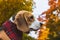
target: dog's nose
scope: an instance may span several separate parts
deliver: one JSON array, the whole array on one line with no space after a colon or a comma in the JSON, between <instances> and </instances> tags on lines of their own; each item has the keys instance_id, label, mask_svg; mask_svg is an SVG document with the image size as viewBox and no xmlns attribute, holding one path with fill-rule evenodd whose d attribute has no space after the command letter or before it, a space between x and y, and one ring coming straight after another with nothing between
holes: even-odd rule
<instances>
[{"instance_id":1,"label":"dog's nose","mask_svg":"<svg viewBox=\"0 0 60 40\"><path fill-rule=\"evenodd\" d=\"M42 24L44 23L40 23L40 26L44 25Z\"/></svg>"}]
</instances>

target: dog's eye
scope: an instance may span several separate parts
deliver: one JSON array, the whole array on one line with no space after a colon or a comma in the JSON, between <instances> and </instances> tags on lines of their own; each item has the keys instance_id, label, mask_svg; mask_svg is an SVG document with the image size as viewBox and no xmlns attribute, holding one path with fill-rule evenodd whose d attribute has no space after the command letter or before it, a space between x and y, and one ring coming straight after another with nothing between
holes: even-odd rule
<instances>
[{"instance_id":1,"label":"dog's eye","mask_svg":"<svg viewBox=\"0 0 60 40\"><path fill-rule=\"evenodd\" d=\"M31 16L30 19L33 19L35 17Z\"/></svg>"}]
</instances>

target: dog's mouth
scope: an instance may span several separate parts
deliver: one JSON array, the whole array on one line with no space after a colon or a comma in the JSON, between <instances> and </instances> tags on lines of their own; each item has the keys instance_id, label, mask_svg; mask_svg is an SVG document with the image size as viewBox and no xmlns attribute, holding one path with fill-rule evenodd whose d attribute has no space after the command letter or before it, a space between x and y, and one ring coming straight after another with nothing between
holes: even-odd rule
<instances>
[{"instance_id":1,"label":"dog's mouth","mask_svg":"<svg viewBox=\"0 0 60 40\"><path fill-rule=\"evenodd\" d=\"M35 21L29 26L30 30L32 30L37 31L40 27L40 23L36 18Z\"/></svg>"},{"instance_id":2,"label":"dog's mouth","mask_svg":"<svg viewBox=\"0 0 60 40\"><path fill-rule=\"evenodd\" d=\"M30 30L24 33L28 34L30 33Z\"/></svg>"},{"instance_id":3,"label":"dog's mouth","mask_svg":"<svg viewBox=\"0 0 60 40\"><path fill-rule=\"evenodd\" d=\"M36 31L40 29L40 22L37 20L35 20L29 27L29 31L28 31L24 33L28 33L26 34L30 33L30 31Z\"/></svg>"}]
</instances>

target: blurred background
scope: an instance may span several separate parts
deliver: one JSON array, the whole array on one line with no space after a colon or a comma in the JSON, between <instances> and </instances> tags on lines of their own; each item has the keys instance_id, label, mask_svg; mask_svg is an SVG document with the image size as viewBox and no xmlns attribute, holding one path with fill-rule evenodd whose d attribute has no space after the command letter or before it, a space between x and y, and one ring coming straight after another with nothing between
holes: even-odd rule
<instances>
[{"instance_id":1,"label":"blurred background","mask_svg":"<svg viewBox=\"0 0 60 40\"><path fill-rule=\"evenodd\" d=\"M36 40L38 38L38 40L60 40L60 0L0 0L0 28L3 22L4 23L7 19L8 21L10 17L15 14L19 11L22 10L24 10L31 11L34 15L36 19L37 17L40 22L44 22L44 21L47 23L43 24L42 29L41 27L39 32L38 30L39 34L38 36L37 36L33 30L32 34L34 34L34 36L30 34L30 36L28 36L28 35L24 33L23 36L23 40ZM45 30L43 31L42 32L41 34L41 29L42 30ZM44 19L45 17L45 21ZM45 14L46 14L46 15L45 16ZM43 17L43 15L44 15L44 16ZM44 27L43 28L43 26L44 26ZM30 37L31 36L33 37Z\"/></svg>"}]
</instances>

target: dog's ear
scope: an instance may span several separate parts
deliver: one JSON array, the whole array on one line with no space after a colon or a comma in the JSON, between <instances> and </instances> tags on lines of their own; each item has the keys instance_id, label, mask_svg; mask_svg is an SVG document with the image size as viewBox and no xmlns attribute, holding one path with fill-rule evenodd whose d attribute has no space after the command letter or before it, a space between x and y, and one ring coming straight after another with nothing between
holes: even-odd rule
<instances>
[{"instance_id":1,"label":"dog's ear","mask_svg":"<svg viewBox=\"0 0 60 40\"><path fill-rule=\"evenodd\" d=\"M29 15L29 12L27 11L22 10L24 11L20 11L16 14L14 22L17 24L21 25L25 23L26 25L26 21L28 16L26 15Z\"/></svg>"},{"instance_id":2,"label":"dog's ear","mask_svg":"<svg viewBox=\"0 0 60 40\"><path fill-rule=\"evenodd\" d=\"M19 11L15 17L15 23L19 25L27 24L28 25L30 21L29 19L32 14L31 12L25 11L20 11L20 13Z\"/></svg>"},{"instance_id":3,"label":"dog's ear","mask_svg":"<svg viewBox=\"0 0 60 40\"><path fill-rule=\"evenodd\" d=\"M30 24L34 21L34 17L32 13L30 12L26 12L28 13L24 13L24 17L28 25L32 25Z\"/></svg>"},{"instance_id":4,"label":"dog's ear","mask_svg":"<svg viewBox=\"0 0 60 40\"><path fill-rule=\"evenodd\" d=\"M24 20L22 14L17 15L15 16L15 20L14 20L16 24L21 26L24 22Z\"/></svg>"}]
</instances>

